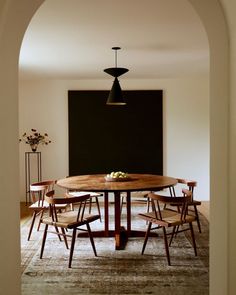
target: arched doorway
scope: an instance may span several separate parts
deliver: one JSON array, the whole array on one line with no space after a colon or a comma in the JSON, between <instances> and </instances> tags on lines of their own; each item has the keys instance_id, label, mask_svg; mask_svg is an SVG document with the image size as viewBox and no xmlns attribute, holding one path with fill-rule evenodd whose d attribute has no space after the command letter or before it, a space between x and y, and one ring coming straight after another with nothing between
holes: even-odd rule
<instances>
[{"instance_id":1,"label":"arched doorway","mask_svg":"<svg viewBox=\"0 0 236 295\"><path fill-rule=\"evenodd\" d=\"M17 198L18 182L18 139L18 103L18 59L22 38L30 19L43 1L43 0L36 1L26 0L20 2L16 1L4 0L0 6L2 10L0 32L0 58L1 68L0 72L1 116L1 126L7 126L7 128L1 128L0 135L3 140L0 154L2 166L1 170L2 182L1 187L3 209L1 215L1 224L8 224L2 231L3 240L8 242L2 245L1 258L1 276L2 290L6 290L4 294L20 294L19 264L20 260L19 227L19 210ZM211 58L210 74L211 142L211 227L210 241L211 245L211 294L227 294L227 198L222 205L222 195L226 195L227 187L227 117L228 113L227 106L227 74L228 70L227 57L227 39L226 28L221 8L217 1L207 1L189 0L196 10L204 23L209 38ZM221 215L221 220L216 218ZM14 285L11 281L15 278ZM8 256L4 255L8 251Z\"/></svg>"}]
</instances>

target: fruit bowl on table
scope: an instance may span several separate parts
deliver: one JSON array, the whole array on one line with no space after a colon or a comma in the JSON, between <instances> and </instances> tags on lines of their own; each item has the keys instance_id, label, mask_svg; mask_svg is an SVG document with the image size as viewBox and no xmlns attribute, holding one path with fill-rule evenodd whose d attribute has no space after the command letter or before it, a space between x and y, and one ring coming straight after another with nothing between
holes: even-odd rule
<instances>
[{"instance_id":1,"label":"fruit bowl on table","mask_svg":"<svg viewBox=\"0 0 236 295\"><path fill-rule=\"evenodd\" d=\"M109 174L108 174L104 177L107 182L119 182L126 181L130 180L130 178L127 173L125 173L120 171L118 172L113 172Z\"/></svg>"},{"instance_id":2,"label":"fruit bowl on table","mask_svg":"<svg viewBox=\"0 0 236 295\"><path fill-rule=\"evenodd\" d=\"M132 178L129 177L119 178L114 178L105 176L105 180L108 182L121 182L128 181Z\"/></svg>"}]
</instances>

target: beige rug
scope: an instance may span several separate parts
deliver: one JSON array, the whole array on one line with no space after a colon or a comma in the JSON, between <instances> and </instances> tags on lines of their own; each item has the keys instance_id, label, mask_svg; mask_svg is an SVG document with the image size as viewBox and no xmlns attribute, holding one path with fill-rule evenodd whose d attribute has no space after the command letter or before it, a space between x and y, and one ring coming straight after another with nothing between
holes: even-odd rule
<instances>
[{"instance_id":1,"label":"beige rug","mask_svg":"<svg viewBox=\"0 0 236 295\"><path fill-rule=\"evenodd\" d=\"M72 269L68 269L68 253L63 242L59 242L58 238L53 235L49 235L45 248L43 260L39 258L43 228L38 232L33 230L31 241L27 241L29 220L22 225L22 295L81 294L156 294L160 295L209 294L209 243L208 222L201 214L202 233L199 234L196 226L194 226L198 250L198 257L194 256L193 250L188 238L185 234L179 234L170 247L171 262L172 266L167 265L164 247L160 229L160 237L149 239L144 256L140 254L143 243L143 238L130 238L125 250L114 251L114 238L94 238L98 256L94 256L89 240L85 238L78 238L75 247ZM135 206L132 213L133 218L132 227L136 229L145 229L146 225L144 221L136 217L138 212L144 212L144 207ZM93 231L103 227L103 223L96 221L92 226Z\"/></svg>"}]
</instances>

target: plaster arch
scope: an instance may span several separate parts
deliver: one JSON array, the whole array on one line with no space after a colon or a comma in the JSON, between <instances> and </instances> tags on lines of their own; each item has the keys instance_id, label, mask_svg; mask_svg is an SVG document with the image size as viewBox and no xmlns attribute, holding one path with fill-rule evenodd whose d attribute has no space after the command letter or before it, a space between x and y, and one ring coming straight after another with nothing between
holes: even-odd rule
<instances>
[{"instance_id":1,"label":"plaster arch","mask_svg":"<svg viewBox=\"0 0 236 295\"><path fill-rule=\"evenodd\" d=\"M1 188L1 206L0 225L4 224L8 221L8 227L1 228L3 244L0 245L1 289L5 295L10 294L20 294L20 250L19 227L19 203L17 199L19 184L18 165L19 159L18 150L18 64L19 52L23 36L31 18L44 0L1 0L0 5L1 10L0 17L0 111L0 135L2 139L0 152L1 166L0 170ZM199 15L205 27L209 39L210 49L210 142L211 164L210 162L211 213L210 240L211 249L210 258L210 294L229 294L227 278L228 273L227 254L227 219L228 203L227 198L222 204L222 195L226 195L227 190L228 162L228 125L227 121L228 113L228 49L227 30L221 6L217 0L200 1L196 0L188 0ZM221 216L221 221L218 220L217 216ZM221 236L217 235L220 230Z\"/></svg>"}]
</instances>

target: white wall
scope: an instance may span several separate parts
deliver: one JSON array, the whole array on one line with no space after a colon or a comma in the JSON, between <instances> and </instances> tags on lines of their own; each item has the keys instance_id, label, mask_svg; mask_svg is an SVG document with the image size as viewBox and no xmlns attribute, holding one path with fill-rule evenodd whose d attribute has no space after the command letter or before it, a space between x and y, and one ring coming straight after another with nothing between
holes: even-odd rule
<instances>
[{"instance_id":1,"label":"white wall","mask_svg":"<svg viewBox=\"0 0 236 295\"><path fill-rule=\"evenodd\" d=\"M208 90L209 80L207 76L201 78L187 79L145 80L139 81L121 79L122 88L131 90L140 89L163 89L164 113L164 174L170 176L188 178L193 179L198 181L198 187L196 191L196 198L203 200L209 200L209 88ZM53 142L47 146L40 146L39 149L42 153L43 179L58 179L68 175L68 125L67 90L102 90L111 88L112 80L106 80L78 81L70 80L30 80L19 82L19 123L20 135L32 128L36 128L39 132L47 132ZM20 171L21 193L21 200L25 201L25 187L24 152L30 150L29 146L20 142Z\"/></svg>"}]
</instances>

